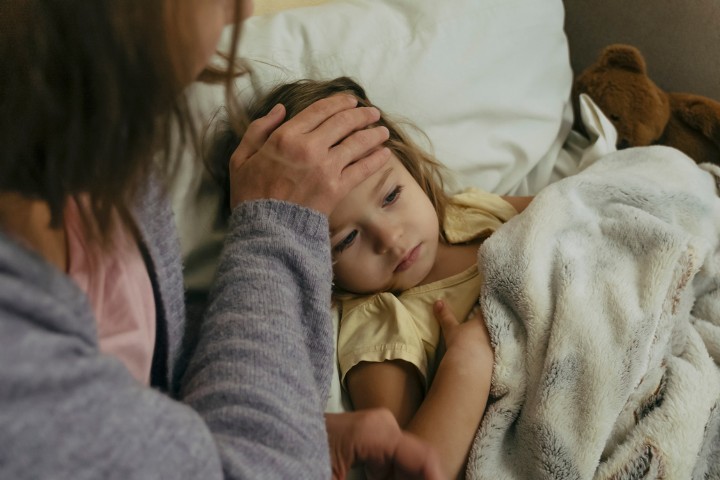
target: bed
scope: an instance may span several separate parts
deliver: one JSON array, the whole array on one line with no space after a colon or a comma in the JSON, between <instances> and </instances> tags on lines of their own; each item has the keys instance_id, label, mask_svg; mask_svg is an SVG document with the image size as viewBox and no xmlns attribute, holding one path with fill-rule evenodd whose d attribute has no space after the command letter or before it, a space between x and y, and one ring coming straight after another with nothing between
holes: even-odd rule
<instances>
[{"instance_id":1,"label":"bed","mask_svg":"<svg viewBox=\"0 0 720 480\"><path fill-rule=\"evenodd\" d=\"M573 74L588 65L603 46L621 41L641 48L660 86L670 91L686 91L720 99L720 4L708 0L690 3L569 0L256 0L256 15L245 24L240 50L254 72L237 83L243 102L278 83L301 78L353 77L364 85L370 98L387 112L407 118L427 133L434 154L454 172L451 189L473 186L502 194L539 195L528 215L492 236L482 250L485 277L493 280L481 298L497 354L491 402L470 453L467 478L720 478L720 209L718 197L720 170L714 167L699 168L678 152L656 147L616 153L614 128L590 99L583 100L581 120L589 136L574 132L570 90ZM200 311L224 234L217 221L217 194L188 153L172 195L182 238L190 314ZM191 94L203 123L209 125L223 99L220 88L198 84ZM328 412L348 409L338 380L332 386ZM548 215L570 199L574 206L560 215Z\"/></svg>"}]
</instances>

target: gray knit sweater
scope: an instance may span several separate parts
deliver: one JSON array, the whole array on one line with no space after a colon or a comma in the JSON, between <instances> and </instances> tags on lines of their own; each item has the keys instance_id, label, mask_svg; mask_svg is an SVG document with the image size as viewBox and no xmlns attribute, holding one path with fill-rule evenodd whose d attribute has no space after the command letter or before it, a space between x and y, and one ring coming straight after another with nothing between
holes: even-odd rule
<instances>
[{"instance_id":1,"label":"gray knit sweater","mask_svg":"<svg viewBox=\"0 0 720 480\"><path fill-rule=\"evenodd\" d=\"M210 303L194 353L186 360L182 275L177 237L168 204L158 192L150 192L136 211L156 298L158 317L158 350L152 372L162 388L149 389L138 384L118 360L99 353L94 319L84 294L64 275L0 231L0 479L98 479L329 478L330 470L323 413L331 371L331 327L329 311L331 274L327 219L318 213L280 201L259 201L241 205L233 214ZM185 374L177 365L188 365Z\"/></svg>"}]
</instances>

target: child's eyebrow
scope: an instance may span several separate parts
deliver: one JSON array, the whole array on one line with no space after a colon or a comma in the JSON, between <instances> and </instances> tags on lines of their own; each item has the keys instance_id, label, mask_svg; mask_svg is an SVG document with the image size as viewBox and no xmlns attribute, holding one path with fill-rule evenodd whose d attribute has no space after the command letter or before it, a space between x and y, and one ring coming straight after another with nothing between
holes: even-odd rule
<instances>
[{"instance_id":1,"label":"child's eyebrow","mask_svg":"<svg viewBox=\"0 0 720 480\"><path fill-rule=\"evenodd\" d=\"M382 189L387 179L393 171L393 167L388 167L383 173L383 174L378 180L373 190L373 194L378 194ZM331 237L338 231L331 226L329 232Z\"/></svg>"},{"instance_id":2,"label":"child's eyebrow","mask_svg":"<svg viewBox=\"0 0 720 480\"><path fill-rule=\"evenodd\" d=\"M373 190L374 193L378 193L382 188L387 179L391 173L392 173L393 169L392 167L388 167L383 173L383 174L378 180Z\"/></svg>"}]
</instances>

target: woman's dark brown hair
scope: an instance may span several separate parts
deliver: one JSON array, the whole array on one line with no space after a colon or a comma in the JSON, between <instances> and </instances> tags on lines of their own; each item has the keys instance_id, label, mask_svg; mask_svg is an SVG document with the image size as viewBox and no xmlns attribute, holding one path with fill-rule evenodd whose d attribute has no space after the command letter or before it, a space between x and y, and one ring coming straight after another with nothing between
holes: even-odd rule
<instances>
[{"instance_id":1,"label":"woman's dark brown hair","mask_svg":"<svg viewBox=\"0 0 720 480\"><path fill-rule=\"evenodd\" d=\"M376 106L371 103L362 87L349 77L339 77L329 81L301 80L276 87L266 95L248 107L247 114L251 121L264 116L277 104L284 104L287 113L285 120L288 120L316 101L340 93L350 94L358 98L358 106ZM434 158L416 144L399 126L399 122L394 121L381 111L381 116L375 125L382 125L388 128L390 135L385 144L404 166L423 189L430 199L438 215L441 225L448 199L444 189L443 171L444 167ZM228 188L228 163L244 132L239 132L227 125L221 125L210 148L206 163L213 177L226 189ZM226 191L227 197L223 200L226 207L230 195Z\"/></svg>"},{"instance_id":2,"label":"woman's dark brown hair","mask_svg":"<svg viewBox=\"0 0 720 480\"><path fill-rule=\"evenodd\" d=\"M178 39L167 27L187 0L3 0L0 4L0 154L0 193L13 193L47 202L52 216L51 224L56 227L62 224L64 207L69 196L85 195L90 201L85 216L95 223L99 240L104 241L113 209L127 222L129 205L153 168L159 167L161 179L167 179L179 151L170 147L190 141L195 131L182 90L187 82L178 73L190 71L188 60L172 54L171 44ZM230 61L226 72L206 72L215 79L229 77L236 73L236 66ZM235 38L238 34L242 0L237 0Z\"/></svg>"}]
</instances>

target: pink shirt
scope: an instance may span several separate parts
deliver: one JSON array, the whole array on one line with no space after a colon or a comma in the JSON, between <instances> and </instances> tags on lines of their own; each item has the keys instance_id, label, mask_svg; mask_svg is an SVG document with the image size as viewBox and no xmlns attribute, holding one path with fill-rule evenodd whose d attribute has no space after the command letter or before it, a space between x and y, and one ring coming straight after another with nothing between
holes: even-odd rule
<instances>
[{"instance_id":1,"label":"pink shirt","mask_svg":"<svg viewBox=\"0 0 720 480\"><path fill-rule=\"evenodd\" d=\"M123 227L118 217L115 217L115 229L112 246L102 252L99 247L88 243L85 229L81 221L79 208L75 200L71 199L65 209L65 224L68 246L68 274L87 295L96 317L100 349L105 353L118 357L127 367L136 379L145 384L149 384L156 329L155 305L152 287L145 263L133 235Z\"/></svg>"}]
</instances>

